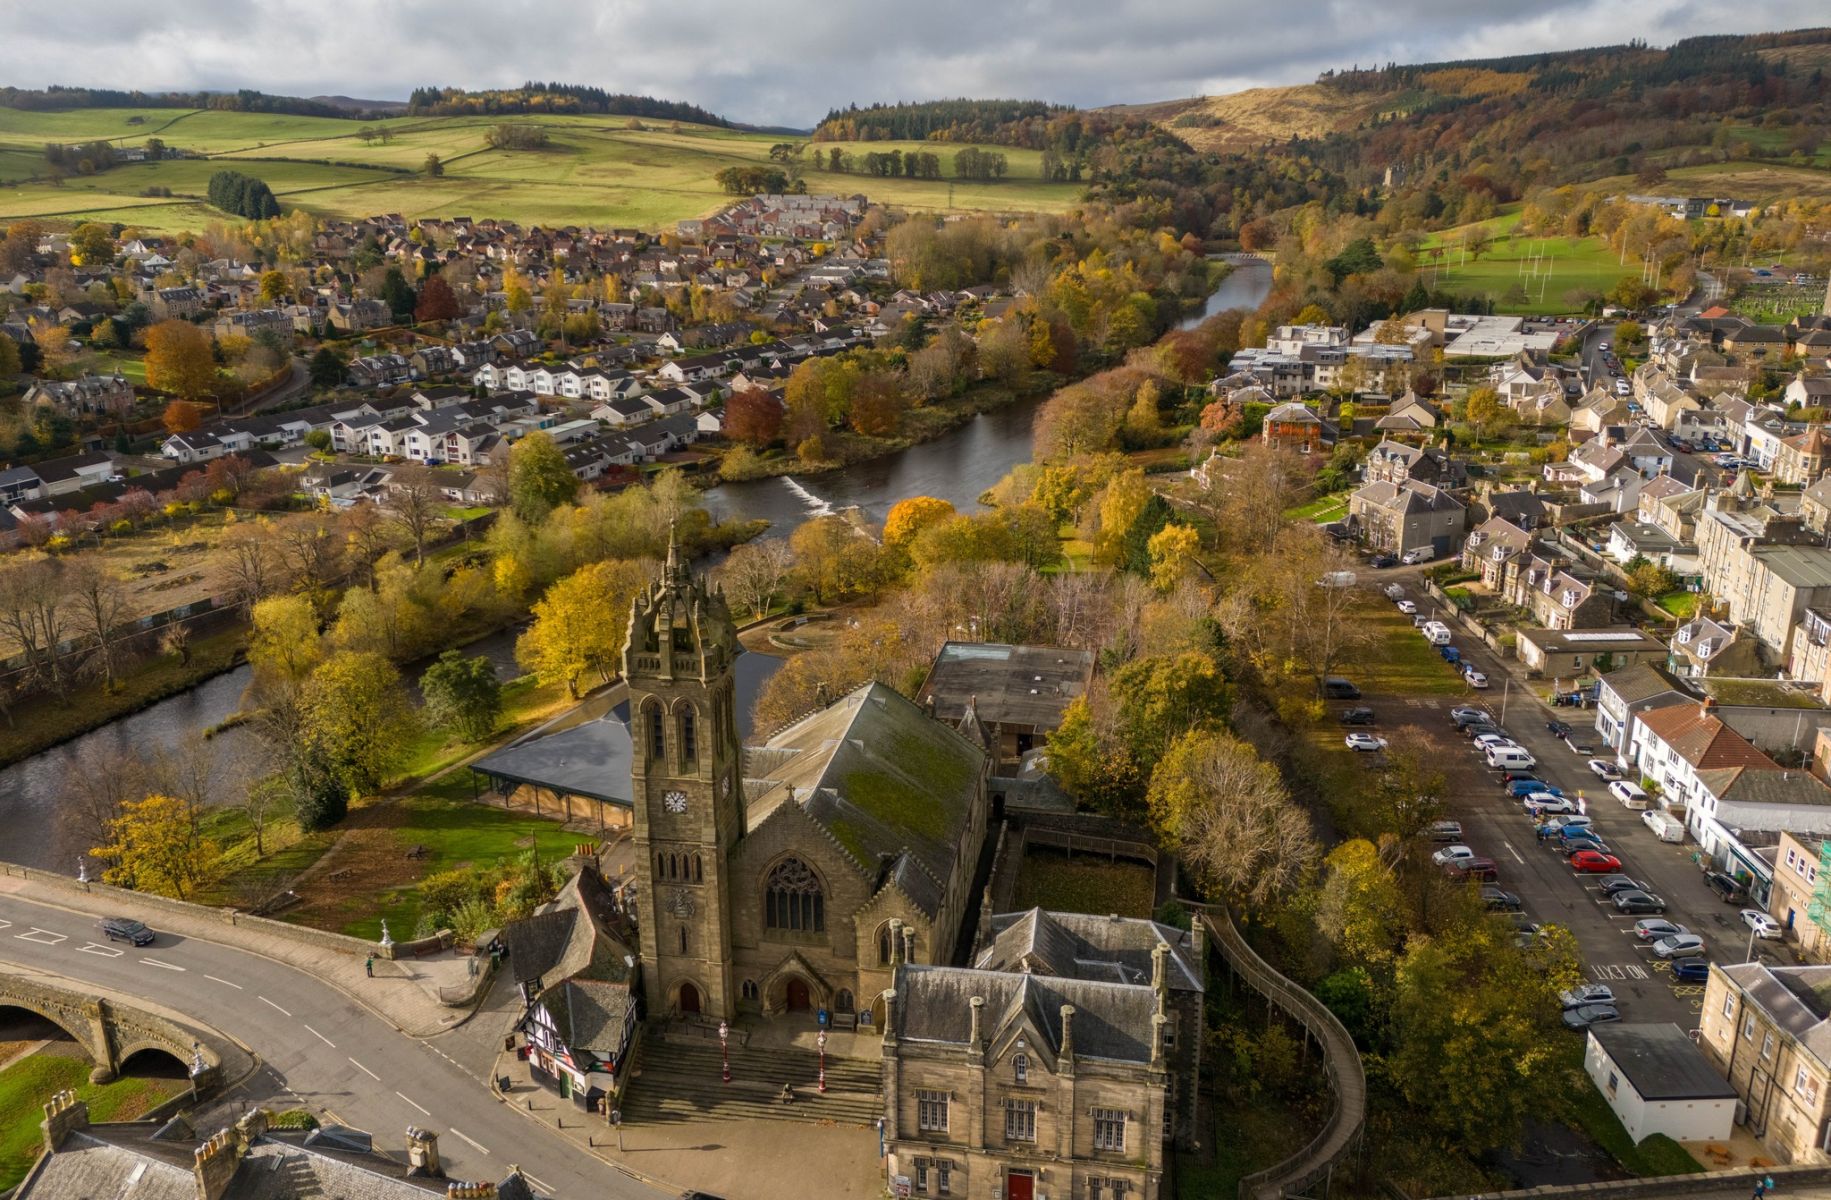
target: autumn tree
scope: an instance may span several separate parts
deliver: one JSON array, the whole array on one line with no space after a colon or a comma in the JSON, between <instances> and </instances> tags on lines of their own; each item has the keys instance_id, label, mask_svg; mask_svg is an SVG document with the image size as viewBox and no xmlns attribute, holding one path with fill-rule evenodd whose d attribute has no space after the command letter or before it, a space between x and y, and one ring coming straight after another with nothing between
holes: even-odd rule
<instances>
[{"instance_id":1,"label":"autumn tree","mask_svg":"<svg viewBox=\"0 0 1831 1200\"><path fill-rule=\"evenodd\" d=\"M128 633L127 624L133 614L127 587L97 560L85 559L77 561L65 574L64 585L69 596L75 631L95 647L94 663L102 674L104 689L112 693L116 688L122 653L122 645Z\"/></svg>"},{"instance_id":2,"label":"autumn tree","mask_svg":"<svg viewBox=\"0 0 1831 1200\"><path fill-rule=\"evenodd\" d=\"M422 285L413 312L415 320L419 322L440 322L453 320L460 316L462 311L456 296L449 284L440 274L432 274Z\"/></svg>"},{"instance_id":3,"label":"autumn tree","mask_svg":"<svg viewBox=\"0 0 1831 1200\"><path fill-rule=\"evenodd\" d=\"M1165 526L1148 540L1149 578L1153 587L1162 592L1171 591L1197 563L1196 555L1200 548L1199 536L1192 526L1174 523Z\"/></svg>"},{"instance_id":4,"label":"autumn tree","mask_svg":"<svg viewBox=\"0 0 1831 1200\"><path fill-rule=\"evenodd\" d=\"M876 542L861 533L841 516L817 517L800 525L791 533L789 541L794 557L797 575L816 603L826 603L855 596L875 594L886 582L884 554Z\"/></svg>"},{"instance_id":5,"label":"autumn tree","mask_svg":"<svg viewBox=\"0 0 1831 1200\"><path fill-rule=\"evenodd\" d=\"M148 384L155 389L174 394L182 400L194 402L212 394L217 374L209 336L202 328L173 318L147 328L145 362Z\"/></svg>"},{"instance_id":6,"label":"autumn tree","mask_svg":"<svg viewBox=\"0 0 1831 1200\"><path fill-rule=\"evenodd\" d=\"M740 608L749 610L755 619L761 620L772 608L782 593L794 566L794 558L787 541L776 536L743 543L733 548L714 574Z\"/></svg>"},{"instance_id":7,"label":"autumn tree","mask_svg":"<svg viewBox=\"0 0 1831 1200\"><path fill-rule=\"evenodd\" d=\"M916 496L899 501L888 511L883 534L884 545L893 548L905 547L923 528L952 517L955 513L955 507L948 501L928 496Z\"/></svg>"},{"instance_id":8,"label":"autumn tree","mask_svg":"<svg viewBox=\"0 0 1831 1200\"><path fill-rule=\"evenodd\" d=\"M514 513L524 521L537 524L558 505L570 502L578 493L580 482L569 466L563 453L544 431L535 431L517 441L509 451L509 502Z\"/></svg>"},{"instance_id":9,"label":"autumn tree","mask_svg":"<svg viewBox=\"0 0 1831 1200\"><path fill-rule=\"evenodd\" d=\"M352 799L375 791L404 755L417 722L397 669L385 658L375 653L341 652L326 659L309 676L300 694L298 737L315 761L323 765Z\"/></svg>"},{"instance_id":10,"label":"autumn tree","mask_svg":"<svg viewBox=\"0 0 1831 1200\"><path fill-rule=\"evenodd\" d=\"M1502 432L1514 423L1516 415L1501 399L1496 389L1484 384L1471 390L1464 400L1464 413L1466 421L1475 428L1477 439L1481 436L1483 430L1493 433Z\"/></svg>"},{"instance_id":11,"label":"autumn tree","mask_svg":"<svg viewBox=\"0 0 1831 1200\"><path fill-rule=\"evenodd\" d=\"M202 426L202 412L198 404L184 400L174 400L167 405L162 414L162 423L167 432L173 435L195 431Z\"/></svg>"},{"instance_id":12,"label":"autumn tree","mask_svg":"<svg viewBox=\"0 0 1831 1200\"><path fill-rule=\"evenodd\" d=\"M248 658L253 670L257 692L269 694L293 692L304 684L324 655L317 614L306 597L294 595L268 598L254 602Z\"/></svg>"},{"instance_id":13,"label":"autumn tree","mask_svg":"<svg viewBox=\"0 0 1831 1200\"><path fill-rule=\"evenodd\" d=\"M728 439L761 449L772 443L780 436L786 411L781 401L763 389L742 389L734 392L726 402L722 429Z\"/></svg>"},{"instance_id":14,"label":"autumn tree","mask_svg":"<svg viewBox=\"0 0 1831 1200\"><path fill-rule=\"evenodd\" d=\"M427 717L437 726L453 730L468 742L480 741L493 732L502 710L501 687L492 662L485 656L466 657L454 649L445 651L423 674L420 685L424 698Z\"/></svg>"},{"instance_id":15,"label":"autumn tree","mask_svg":"<svg viewBox=\"0 0 1831 1200\"><path fill-rule=\"evenodd\" d=\"M1263 911L1302 882L1316 859L1317 846L1307 813L1290 796L1275 765L1261 759L1251 745L1225 732L1193 728L1172 742L1151 773L1147 800L1153 825L1208 887L1255 911Z\"/></svg>"},{"instance_id":16,"label":"autumn tree","mask_svg":"<svg viewBox=\"0 0 1831 1200\"><path fill-rule=\"evenodd\" d=\"M590 671L607 683L619 669L632 602L650 578L649 565L638 561L608 560L587 565L553 584L542 599L533 606L533 622L516 644L516 660L546 685L563 684L571 698L579 697L581 680Z\"/></svg>"},{"instance_id":17,"label":"autumn tree","mask_svg":"<svg viewBox=\"0 0 1831 1200\"><path fill-rule=\"evenodd\" d=\"M386 506L389 517L412 539L415 563L423 563L426 540L442 520L446 505L437 474L430 468L409 464L397 468L390 476Z\"/></svg>"},{"instance_id":18,"label":"autumn tree","mask_svg":"<svg viewBox=\"0 0 1831 1200\"><path fill-rule=\"evenodd\" d=\"M153 794L125 805L121 816L110 822L111 843L91 853L112 863L103 874L107 883L184 900L204 877L219 853L215 844L201 834L196 812L188 803L172 796Z\"/></svg>"}]
</instances>

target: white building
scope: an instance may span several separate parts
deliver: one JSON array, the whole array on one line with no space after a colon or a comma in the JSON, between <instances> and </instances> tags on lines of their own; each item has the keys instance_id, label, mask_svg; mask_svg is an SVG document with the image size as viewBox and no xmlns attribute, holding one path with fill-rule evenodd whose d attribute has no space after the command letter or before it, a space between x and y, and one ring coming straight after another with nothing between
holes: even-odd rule
<instances>
[{"instance_id":1,"label":"white building","mask_svg":"<svg viewBox=\"0 0 1831 1200\"><path fill-rule=\"evenodd\" d=\"M1738 1098L1735 1089L1713 1069L1704 1054L1675 1023L1608 1023L1589 1029L1584 1061L1586 1071L1636 1144L1652 1134L1663 1134L1676 1140L1725 1140L1731 1135Z\"/></svg>"}]
</instances>

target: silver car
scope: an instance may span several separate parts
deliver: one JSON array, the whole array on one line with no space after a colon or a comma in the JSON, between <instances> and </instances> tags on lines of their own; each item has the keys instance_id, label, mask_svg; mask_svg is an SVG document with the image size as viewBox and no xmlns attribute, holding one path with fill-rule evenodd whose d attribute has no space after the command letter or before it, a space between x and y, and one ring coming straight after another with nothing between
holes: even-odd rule
<instances>
[{"instance_id":1,"label":"silver car","mask_svg":"<svg viewBox=\"0 0 1831 1200\"><path fill-rule=\"evenodd\" d=\"M1653 943L1653 952L1660 959L1669 960L1702 956L1706 951L1702 937L1690 934L1684 934L1663 938Z\"/></svg>"}]
</instances>

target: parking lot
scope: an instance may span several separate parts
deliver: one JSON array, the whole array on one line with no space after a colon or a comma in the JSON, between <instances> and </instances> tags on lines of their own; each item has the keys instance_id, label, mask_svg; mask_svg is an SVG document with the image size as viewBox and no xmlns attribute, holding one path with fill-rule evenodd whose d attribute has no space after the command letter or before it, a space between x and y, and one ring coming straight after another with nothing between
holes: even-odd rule
<instances>
[{"instance_id":1,"label":"parking lot","mask_svg":"<svg viewBox=\"0 0 1831 1200\"><path fill-rule=\"evenodd\" d=\"M1465 704L1484 708L1538 760L1533 775L1577 800L1627 874L1667 902L1665 917L1703 938L1708 961L1741 962L1750 952L1750 935L1739 915L1740 904L1725 903L1706 885L1693 843L1662 843L1643 822L1641 812L1626 809L1586 765L1590 757L1608 757L1593 727L1593 709L1551 708L1536 698L1502 662L1425 595L1415 571L1373 573L1377 587L1399 582L1420 613L1452 624L1463 659L1488 676L1490 687L1460 696L1366 696L1356 703L1375 709L1378 733L1417 751L1446 775L1445 818L1461 822L1464 843L1499 866L1498 886L1519 896L1530 920L1567 926L1575 936L1590 980L1613 988L1624 1021L1672 1020L1687 1029L1696 1027L1705 985L1674 980L1669 965L1634 935L1634 924L1646 914L1622 914L1601 891L1601 876L1574 872L1554 837L1541 844L1521 802L1506 793L1501 773L1487 768L1481 751L1451 723L1450 710ZM1779 942L1756 941L1754 954L1776 960L1790 960ZM1547 728L1554 718L1573 726L1567 743ZM1413 745L1411 726L1426 744Z\"/></svg>"}]
</instances>

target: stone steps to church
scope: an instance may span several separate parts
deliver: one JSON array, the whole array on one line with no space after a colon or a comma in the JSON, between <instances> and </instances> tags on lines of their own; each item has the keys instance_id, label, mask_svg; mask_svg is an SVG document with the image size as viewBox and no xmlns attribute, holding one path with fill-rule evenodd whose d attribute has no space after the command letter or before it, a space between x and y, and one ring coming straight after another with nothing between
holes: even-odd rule
<instances>
[{"instance_id":1,"label":"stone steps to church","mask_svg":"<svg viewBox=\"0 0 1831 1200\"><path fill-rule=\"evenodd\" d=\"M732 1083L722 1082L720 1048L650 1039L641 1048L638 1071L622 1106L626 1122L656 1122L709 1119L764 1119L803 1122L831 1121L867 1125L882 1114L881 1071L876 1062L828 1057L826 1094L817 1093L818 1055L787 1048L731 1051ZM784 1083L793 1085L795 1101L787 1105L779 1100Z\"/></svg>"}]
</instances>

